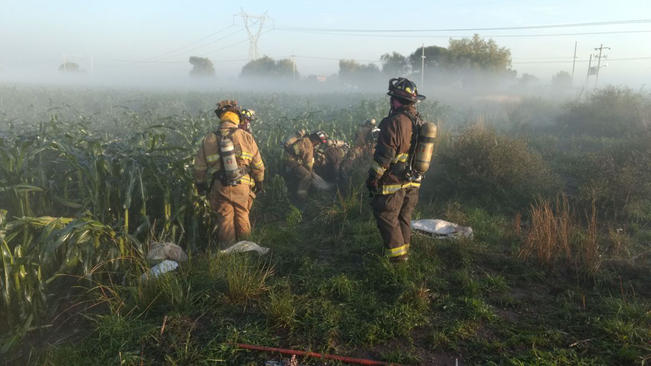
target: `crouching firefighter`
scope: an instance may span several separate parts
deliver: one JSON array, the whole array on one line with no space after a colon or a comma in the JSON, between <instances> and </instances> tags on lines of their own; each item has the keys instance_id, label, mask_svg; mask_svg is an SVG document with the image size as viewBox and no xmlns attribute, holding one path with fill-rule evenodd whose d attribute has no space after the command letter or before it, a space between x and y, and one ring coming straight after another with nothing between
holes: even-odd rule
<instances>
[{"instance_id":1,"label":"crouching firefighter","mask_svg":"<svg viewBox=\"0 0 651 366\"><path fill-rule=\"evenodd\" d=\"M410 222L412 213L418 202L419 189L424 173L428 170L433 150L436 126L422 121L415 107L416 103L426 98L418 93L415 84L404 78L394 78L389 81L390 111L388 116L382 120L379 126L380 130L377 140L369 174L366 184L372 197L372 208L385 248L385 255L393 262L408 261L411 232Z\"/></svg>"},{"instance_id":2,"label":"crouching firefighter","mask_svg":"<svg viewBox=\"0 0 651 366\"><path fill-rule=\"evenodd\" d=\"M249 218L249 213L256 194L262 191L264 178L264 165L256 143L252 135L237 126L240 124L240 112L236 100L225 100L218 103L215 112L220 120L219 128L205 136L195 158L194 169L194 176L198 193L202 195L206 194L212 210L217 215L219 245L223 248L236 241L245 239L249 236L251 229Z\"/></svg>"},{"instance_id":3,"label":"crouching firefighter","mask_svg":"<svg viewBox=\"0 0 651 366\"><path fill-rule=\"evenodd\" d=\"M285 149L285 172L287 179L288 185L292 191L295 191L296 196L299 200L303 200L307 198L313 180L315 175L313 171L315 160L315 148L322 144L326 144L328 140L328 135L324 132L319 130L307 135L303 129L294 135L285 140L283 144Z\"/></svg>"}]
</instances>

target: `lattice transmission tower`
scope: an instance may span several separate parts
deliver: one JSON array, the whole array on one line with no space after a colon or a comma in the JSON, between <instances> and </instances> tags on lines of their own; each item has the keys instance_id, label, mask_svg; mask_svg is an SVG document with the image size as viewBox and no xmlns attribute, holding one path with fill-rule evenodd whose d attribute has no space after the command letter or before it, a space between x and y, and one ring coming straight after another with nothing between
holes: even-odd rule
<instances>
[{"instance_id":1,"label":"lattice transmission tower","mask_svg":"<svg viewBox=\"0 0 651 366\"><path fill-rule=\"evenodd\" d=\"M261 15L252 15L247 13L242 10L238 15L242 18L244 26L247 31L249 38L249 56L250 60L254 60L258 58L258 41L264 27L265 21L269 19L267 12Z\"/></svg>"}]
</instances>

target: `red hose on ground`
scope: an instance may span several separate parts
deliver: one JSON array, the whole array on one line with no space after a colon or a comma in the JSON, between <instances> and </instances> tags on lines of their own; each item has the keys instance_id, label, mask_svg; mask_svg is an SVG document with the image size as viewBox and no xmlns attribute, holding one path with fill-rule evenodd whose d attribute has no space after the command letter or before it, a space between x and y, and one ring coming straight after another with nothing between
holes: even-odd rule
<instances>
[{"instance_id":1,"label":"red hose on ground","mask_svg":"<svg viewBox=\"0 0 651 366\"><path fill-rule=\"evenodd\" d=\"M271 352L276 352L284 354L304 356L327 359L337 360L343 362L364 365L373 365L396 366L400 366L399 364L363 359L341 356L302 351L270 347L238 343L237 347L252 350Z\"/></svg>"}]
</instances>

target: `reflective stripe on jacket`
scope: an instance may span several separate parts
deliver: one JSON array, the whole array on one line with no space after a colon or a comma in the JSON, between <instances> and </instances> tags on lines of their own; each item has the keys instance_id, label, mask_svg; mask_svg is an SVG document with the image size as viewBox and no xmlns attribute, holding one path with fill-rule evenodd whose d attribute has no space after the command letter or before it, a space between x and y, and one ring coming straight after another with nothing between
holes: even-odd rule
<instances>
[{"instance_id":1,"label":"reflective stripe on jacket","mask_svg":"<svg viewBox=\"0 0 651 366\"><path fill-rule=\"evenodd\" d=\"M314 145L308 136L304 136L299 139L293 144L290 146L289 151L287 156L287 160L294 163L304 167L311 172L314 164Z\"/></svg>"},{"instance_id":2,"label":"reflective stripe on jacket","mask_svg":"<svg viewBox=\"0 0 651 366\"><path fill-rule=\"evenodd\" d=\"M409 181L393 168L404 166L408 163L409 153L411 145L412 133L413 125L411 119L404 114L407 113L415 117L418 114L413 105L401 107L382 120L379 126L380 131L376 145L373 160L371 164L371 168L379 178L379 193L384 194L391 194L396 192L401 189L411 187L420 187L420 183Z\"/></svg>"},{"instance_id":3,"label":"reflective stripe on jacket","mask_svg":"<svg viewBox=\"0 0 651 366\"><path fill-rule=\"evenodd\" d=\"M221 121L218 132L212 132L205 136L195 158L194 165L194 177L196 182L208 185L211 183L214 174L219 172L222 168L219 146L220 139L216 134L227 135L232 140L235 149L238 166L246 172L241 179L241 183L254 186L256 182L262 182L264 179L264 165L257 145L252 135L244 130L238 128L236 118L225 113Z\"/></svg>"}]
</instances>

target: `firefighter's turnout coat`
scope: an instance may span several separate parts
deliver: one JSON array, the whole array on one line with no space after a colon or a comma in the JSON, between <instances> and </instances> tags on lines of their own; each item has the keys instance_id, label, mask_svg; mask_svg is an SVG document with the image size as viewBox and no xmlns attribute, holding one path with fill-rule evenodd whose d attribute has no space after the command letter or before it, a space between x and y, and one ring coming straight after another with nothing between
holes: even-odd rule
<instances>
[{"instance_id":1,"label":"firefighter's turnout coat","mask_svg":"<svg viewBox=\"0 0 651 366\"><path fill-rule=\"evenodd\" d=\"M195 182L209 186L208 197L212 210L217 214L218 228L218 238L222 246L247 237L251 230L249 219L249 212L256 194L252 190L256 183L261 184L264 179L264 165L257 145L252 135L244 130L238 128L239 116L232 112L226 112L222 115L219 128L205 136L195 158L194 171ZM232 184L227 184L222 178L223 168L220 152L220 143L222 136L226 136L232 140L234 147L238 166L241 170L241 178Z\"/></svg>"},{"instance_id":2,"label":"firefighter's turnout coat","mask_svg":"<svg viewBox=\"0 0 651 366\"><path fill-rule=\"evenodd\" d=\"M407 178L405 174L409 164L409 154L413 142L412 132L421 119L413 105L408 105L391 112L388 117L384 118L379 125L380 130L371 167L378 179L378 189L372 201L373 212L386 249L386 255L391 259L407 259L411 234L410 222L412 213L418 201L418 190L420 186L420 181L414 181Z\"/></svg>"},{"instance_id":3,"label":"firefighter's turnout coat","mask_svg":"<svg viewBox=\"0 0 651 366\"><path fill-rule=\"evenodd\" d=\"M290 186L296 189L296 193L299 198L304 198L307 196L311 183L313 169L315 160L314 155L314 145L309 136L303 136L291 145L287 147L286 162L286 172L290 179Z\"/></svg>"}]
</instances>

